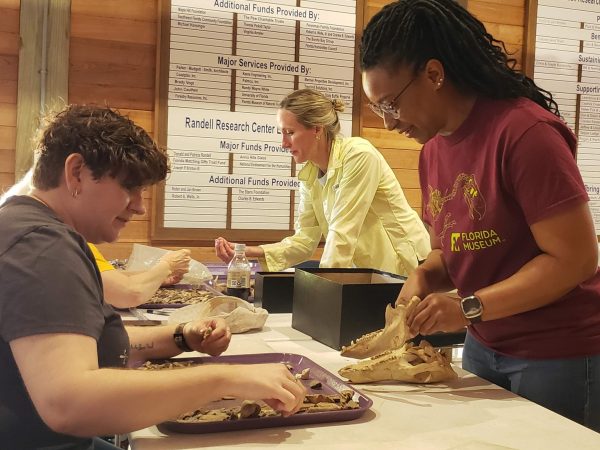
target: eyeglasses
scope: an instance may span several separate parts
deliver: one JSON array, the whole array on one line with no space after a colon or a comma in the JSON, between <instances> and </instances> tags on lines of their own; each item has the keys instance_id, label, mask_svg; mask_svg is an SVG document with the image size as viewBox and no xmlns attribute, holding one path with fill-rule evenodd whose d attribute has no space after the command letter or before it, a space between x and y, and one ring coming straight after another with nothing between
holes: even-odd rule
<instances>
[{"instance_id":1,"label":"eyeglasses","mask_svg":"<svg viewBox=\"0 0 600 450\"><path fill-rule=\"evenodd\" d=\"M380 117L383 118L385 113L391 116L395 119L398 119L400 115L400 110L394 106L400 98L403 93L409 88L411 84L415 81L416 77L411 79L401 91L393 98L391 102L379 103L377 104L369 102L368 105L373 112Z\"/></svg>"}]
</instances>

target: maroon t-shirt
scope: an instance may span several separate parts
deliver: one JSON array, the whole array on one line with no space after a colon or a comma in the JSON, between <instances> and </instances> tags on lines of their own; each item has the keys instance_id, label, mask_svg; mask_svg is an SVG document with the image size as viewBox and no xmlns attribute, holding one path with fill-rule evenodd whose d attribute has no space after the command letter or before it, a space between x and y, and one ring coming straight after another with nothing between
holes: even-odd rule
<instances>
[{"instance_id":1,"label":"maroon t-shirt","mask_svg":"<svg viewBox=\"0 0 600 450\"><path fill-rule=\"evenodd\" d=\"M541 253L529 228L534 223L589 200L575 160L576 138L562 121L530 100L521 98L500 100L479 99L463 124L450 137L436 136L425 145L421 153L419 170L423 199L423 219L440 240L449 275L461 296L471 295L477 290L510 277L529 261ZM481 322L469 328L476 339L495 351L512 356L526 358L565 358L600 353L600 272L557 301L538 309L497 320Z\"/></svg>"}]
</instances>

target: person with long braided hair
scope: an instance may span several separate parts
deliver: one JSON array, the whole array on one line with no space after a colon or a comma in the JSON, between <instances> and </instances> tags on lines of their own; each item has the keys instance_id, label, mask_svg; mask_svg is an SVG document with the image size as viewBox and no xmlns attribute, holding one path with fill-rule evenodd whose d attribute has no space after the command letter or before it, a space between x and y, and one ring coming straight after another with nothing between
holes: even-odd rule
<instances>
[{"instance_id":1,"label":"person with long braided hair","mask_svg":"<svg viewBox=\"0 0 600 450\"><path fill-rule=\"evenodd\" d=\"M423 300L407 320L412 333L426 334L468 327L462 367L513 392L600 432L600 282L597 241L586 190L575 161L576 138L560 117L558 106L550 93L537 86L532 79L517 70L514 60L507 56L504 44L488 33L483 24L453 0L400 0L386 6L368 23L362 39L361 54L363 86L372 110L383 119L385 127L424 143L418 168L423 196L423 219L429 228L433 250L425 262L410 275L401 292L398 301L417 295ZM445 293L457 288L459 297Z\"/></svg>"}]
</instances>

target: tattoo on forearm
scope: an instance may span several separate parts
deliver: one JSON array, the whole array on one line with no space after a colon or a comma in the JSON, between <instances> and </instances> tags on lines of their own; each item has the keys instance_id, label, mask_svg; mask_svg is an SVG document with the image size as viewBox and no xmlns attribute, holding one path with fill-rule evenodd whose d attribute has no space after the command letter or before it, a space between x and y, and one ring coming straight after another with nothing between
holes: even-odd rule
<instances>
[{"instance_id":1,"label":"tattoo on forearm","mask_svg":"<svg viewBox=\"0 0 600 450\"><path fill-rule=\"evenodd\" d=\"M149 343L142 344L144 343L139 343L131 344L130 347L133 350L141 351L147 349L153 349L154 347L154 342L149 342Z\"/></svg>"}]
</instances>

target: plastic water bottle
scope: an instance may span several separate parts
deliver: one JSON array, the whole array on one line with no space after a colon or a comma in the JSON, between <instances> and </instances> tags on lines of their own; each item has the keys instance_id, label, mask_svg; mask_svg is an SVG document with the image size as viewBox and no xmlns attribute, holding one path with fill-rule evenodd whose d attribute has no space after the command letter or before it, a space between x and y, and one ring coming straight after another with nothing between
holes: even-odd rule
<instances>
[{"instance_id":1,"label":"plastic water bottle","mask_svg":"<svg viewBox=\"0 0 600 450\"><path fill-rule=\"evenodd\" d=\"M235 296L247 301L250 291L250 286L251 266L245 255L245 244L236 243L234 248L235 250L235 255L228 265L227 278L227 295Z\"/></svg>"}]
</instances>

